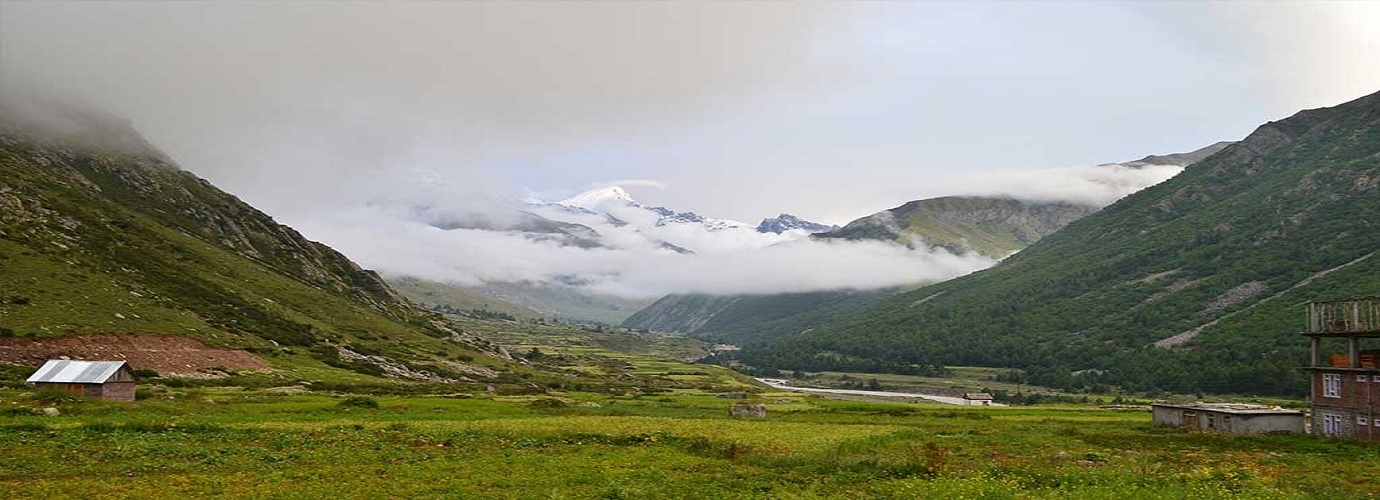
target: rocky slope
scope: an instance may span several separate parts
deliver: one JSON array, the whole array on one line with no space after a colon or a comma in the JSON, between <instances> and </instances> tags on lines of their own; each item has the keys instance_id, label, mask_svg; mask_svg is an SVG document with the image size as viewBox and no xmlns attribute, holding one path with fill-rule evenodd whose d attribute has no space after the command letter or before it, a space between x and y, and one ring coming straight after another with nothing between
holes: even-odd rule
<instances>
[{"instance_id":1,"label":"rocky slope","mask_svg":"<svg viewBox=\"0 0 1380 500\"><path fill-rule=\"evenodd\" d=\"M453 329L438 315L419 310L400 297L374 273L361 268L336 251L313 241L181 168L142 139L127 122L84 107L5 94L0 97L0 290L0 337L43 337L76 334L163 334L191 336L215 346L251 349L278 367L341 363L336 351L347 349L368 351L434 374L445 372L440 355L468 358L496 368L509 363L483 353L503 355L496 346Z\"/></svg>"}]
</instances>

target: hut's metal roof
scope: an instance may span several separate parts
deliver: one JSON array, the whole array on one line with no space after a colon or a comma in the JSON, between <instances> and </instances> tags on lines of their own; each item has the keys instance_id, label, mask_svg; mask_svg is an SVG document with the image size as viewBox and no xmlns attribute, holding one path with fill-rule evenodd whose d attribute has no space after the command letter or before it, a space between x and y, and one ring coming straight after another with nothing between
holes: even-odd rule
<instances>
[{"instance_id":1,"label":"hut's metal roof","mask_svg":"<svg viewBox=\"0 0 1380 500\"><path fill-rule=\"evenodd\" d=\"M49 360L26 380L32 383L104 383L123 367L127 365L125 361L84 361L62 360Z\"/></svg>"}]
</instances>

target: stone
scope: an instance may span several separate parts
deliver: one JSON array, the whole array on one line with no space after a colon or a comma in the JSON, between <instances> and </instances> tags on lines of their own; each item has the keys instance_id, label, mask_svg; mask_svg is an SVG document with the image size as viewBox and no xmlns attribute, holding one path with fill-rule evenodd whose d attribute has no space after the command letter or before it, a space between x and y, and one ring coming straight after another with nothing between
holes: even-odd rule
<instances>
[{"instance_id":1,"label":"stone","mask_svg":"<svg viewBox=\"0 0 1380 500\"><path fill-rule=\"evenodd\" d=\"M57 416L62 413L56 408L52 407L45 407L40 411L46 416Z\"/></svg>"},{"instance_id":2,"label":"stone","mask_svg":"<svg viewBox=\"0 0 1380 500\"><path fill-rule=\"evenodd\" d=\"M757 403L733 403L729 409L729 414L732 417L747 418L765 418L766 414L766 405Z\"/></svg>"}]
</instances>

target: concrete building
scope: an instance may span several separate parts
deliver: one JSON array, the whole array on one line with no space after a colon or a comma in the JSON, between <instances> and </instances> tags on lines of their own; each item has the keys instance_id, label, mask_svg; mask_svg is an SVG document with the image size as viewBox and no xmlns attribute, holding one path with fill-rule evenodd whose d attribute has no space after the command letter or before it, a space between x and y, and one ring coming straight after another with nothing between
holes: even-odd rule
<instances>
[{"instance_id":1,"label":"concrete building","mask_svg":"<svg viewBox=\"0 0 1380 500\"><path fill-rule=\"evenodd\" d=\"M1376 419L1380 412L1380 349L1380 302L1380 297L1312 302L1308 303L1308 326L1304 334L1310 341L1310 364L1306 369L1310 372L1312 415L1311 431L1314 435L1363 440L1380 440L1380 423Z\"/></svg>"},{"instance_id":2,"label":"concrete building","mask_svg":"<svg viewBox=\"0 0 1380 500\"><path fill-rule=\"evenodd\" d=\"M965 405L980 406L992 406L994 398L992 394L988 393L964 393L963 400Z\"/></svg>"},{"instance_id":3,"label":"concrete building","mask_svg":"<svg viewBox=\"0 0 1380 500\"><path fill-rule=\"evenodd\" d=\"M1303 433L1305 428L1303 412L1259 405L1227 403L1193 403L1189 404L1152 404L1152 419L1154 424L1188 429L1235 434L1297 433Z\"/></svg>"},{"instance_id":4,"label":"concrete building","mask_svg":"<svg viewBox=\"0 0 1380 500\"><path fill-rule=\"evenodd\" d=\"M55 388L77 396L88 397L116 401L135 401L135 377L133 371L125 361L91 361L47 360L27 381L35 384L37 390Z\"/></svg>"}]
</instances>

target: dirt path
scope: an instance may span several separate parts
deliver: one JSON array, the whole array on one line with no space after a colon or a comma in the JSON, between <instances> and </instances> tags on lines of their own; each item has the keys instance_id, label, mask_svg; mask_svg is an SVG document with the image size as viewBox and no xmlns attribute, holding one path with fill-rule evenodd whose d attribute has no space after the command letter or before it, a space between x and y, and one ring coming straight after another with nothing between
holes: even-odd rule
<instances>
[{"instance_id":1,"label":"dirt path","mask_svg":"<svg viewBox=\"0 0 1380 500\"><path fill-rule=\"evenodd\" d=\"M214 372L221 369L268 369L269 365L257 356L242 350L209 347L200 341L191 338L159 335L82 335L66 337L42 338L0 338L0 363L37 366L50 359L105 360L126 360L133 368L152 370L160 374L193 377L215 376Z\"/></svg>"}]
</instances>

